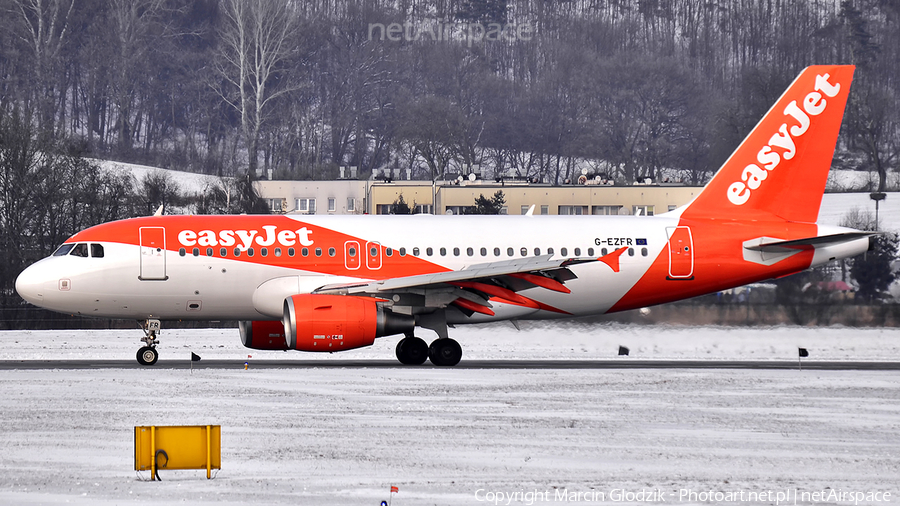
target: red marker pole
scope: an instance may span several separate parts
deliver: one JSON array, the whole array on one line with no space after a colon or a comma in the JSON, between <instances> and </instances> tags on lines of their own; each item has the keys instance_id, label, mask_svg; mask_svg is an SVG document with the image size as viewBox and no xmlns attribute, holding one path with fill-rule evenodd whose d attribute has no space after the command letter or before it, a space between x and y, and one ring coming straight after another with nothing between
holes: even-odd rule
<instances>
[{"instance_id":1,"label":"red marker pole","mask_svg":"<svg viewBox=\"0 0 900 506\"><path fill-rule=\"evenodd\" d=\"M395 493L399 493L399 488L395 486L391 485L390 492L390 497L388 506L390 506L392 501L393 496Z\"/></svg>"}]
</instances>

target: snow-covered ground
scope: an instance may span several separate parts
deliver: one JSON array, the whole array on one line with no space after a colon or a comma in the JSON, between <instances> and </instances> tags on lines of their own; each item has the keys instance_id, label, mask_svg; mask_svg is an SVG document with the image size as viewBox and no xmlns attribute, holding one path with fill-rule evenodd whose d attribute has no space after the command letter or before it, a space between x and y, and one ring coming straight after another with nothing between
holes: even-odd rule
<instances>
[{"instance_id":1,"label":"snow-covered ground","mask_svg":"<svg viewBox=\"0 0 900 506\"><path fill-rule=\"evenodd\" d=\"M576 321L522 321L518 332L509 322L452 328L451 335L463 345L465 359L492 360L514 359L535 360L553 359L586 360L603 360L617 357L619 345L628 347L632 359L691 360L792 360L797 358L797 348L808 348L811 360L841 360L864 361L900 360L900 329L886 328L808 327L707 327L635 325L613 323L587 324ZM69 330L0 332L0 360L51 360L74 359L120 360L133 358L140 344L143 331L135 330ZM401 335L378 339L373 346L336 354L254 351L242 347L237 329L163 329L160 339L160 360L182 359L194 352L205 358L244 360L248 354L255 360L323 360L393 359L394 348ZM429 341L436 337L433 332L420 329L423 338Z\"/></svg>"},{"instance_id":2,"label":"snow-covered ground","mask_svg":"<svg viewBox=\"0 0 900 506\"><path fill-rule=\"evenodd\" d=\"M875 203L870 197L870 193L826 193L823 197L818 220L819 224L839 225L843 217L853 208L869 212L874 220L875 212ZM888 192L885 200L880 202L878 212L879 230L885 230L900 231L900 192Z\"/></svg>"},{"instance_id":3,"label":"snow-covered ground","mask_svg":"<svg viewBox=\"0 0 900 506\"><path fill-rule=\"evenodd\" d=\"M252 363L270 358L326 361L392 357L396 338L382 338L371 348L332 355L251 351L241 348L236 330L166 330L161 337L161 360L186 360L191 350L207 358L250 359L250 369L174 369L0 370L0 504L379 504L397 486L392 505L455 504L648 503L634 494L661 491L667 503L802 504L886 504L900 499L900 383L897 372L782 370L541 369L386 368L348 367L254 368ZM592 325L526 324L520 333L508 325L456 328L452 335L463 344L466 359L609 359L621 344L631 348L631 358L796 360L798 346L809 348L812 359L899 360L900 329L737 328ZM161 471L163 482L142 481L133 471L133 425L221 424L224 468L209 482L202 471ZM65 358L130 359L138 346L139 331L26 331L0 333L0 360Z\"/></svg>"},{"instance_id":4,"label":"snow-covered ground","mask_svg":"<svg viewBox=\"0 0 900 506\"><path fill-rule=\"evenodd\" d=\"M200 194L206 192L209 188L218 184L219 178L215 176L199 174L142 165L103 160L95 160L102 169L114 172L129 172L134 175L135 179L139 182L149 174L165 174L174 182L182 193L187 194Z\"/></svg>"}]
</instances>

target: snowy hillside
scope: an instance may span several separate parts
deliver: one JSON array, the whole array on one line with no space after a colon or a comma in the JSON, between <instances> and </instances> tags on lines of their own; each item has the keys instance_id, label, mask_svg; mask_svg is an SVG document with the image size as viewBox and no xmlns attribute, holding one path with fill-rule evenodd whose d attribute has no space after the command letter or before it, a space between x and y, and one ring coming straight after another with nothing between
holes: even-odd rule
<instances>
[{"instance_id":1,"label":"snowy hillside","mask_svg":"<svg viewBox=\"0 0 900 506\"><path fill-rule=\"evenodd\" d=\"M103 169L114 172L131 172L139 183L146 175L153 173L164 173L171 177L172 181L175 182L183 193L190 194L203 193L210 187L220 181L218 177L208 175L191 173L148 166L113 161L101 160L93 160Z\"/></svg>"}]
</instances>

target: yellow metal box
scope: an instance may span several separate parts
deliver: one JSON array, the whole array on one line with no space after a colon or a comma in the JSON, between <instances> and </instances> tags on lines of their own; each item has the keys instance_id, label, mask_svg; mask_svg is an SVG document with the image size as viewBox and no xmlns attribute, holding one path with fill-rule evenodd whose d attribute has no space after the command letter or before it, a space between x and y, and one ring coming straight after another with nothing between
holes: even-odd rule
<instances>
[{"instance_id":1,"label":"yellow metal box","mask_svg":"<svg viewBox=\"0 0 900 506\"><path fill-rule=\"evenodd\" d=\"M211 469L221 469L221 430L219 425L209 425L205 426L135 426L135 471L150 470L152 479L156 477L156 465L168 470L181 469L207 469L207 478L211 478Z\"/></svg>"}]
</instances>

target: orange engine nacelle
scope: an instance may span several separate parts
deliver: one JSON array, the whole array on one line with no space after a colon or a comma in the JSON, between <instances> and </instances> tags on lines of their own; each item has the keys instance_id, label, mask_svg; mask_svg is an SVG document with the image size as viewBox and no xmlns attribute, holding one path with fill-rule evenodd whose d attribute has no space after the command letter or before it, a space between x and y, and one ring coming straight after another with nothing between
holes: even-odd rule
<instances>
[{"instance_id":1,"label":"orange engine nacelle","mask_svg":"<svg viewBox=\"0 0 900 506\"><path fill-rule=\"evenodd\" d=\"M413 316L397 314L378 305L376 300L368 297L333 295L300 294L285 298L284 306L284 326L287 347L301 351L330 352L347 350L372 345L376 337L411 332L415 325Z\"/></svg>"},{"instance_id":2,"label":"orange engine nacelle","mask_svg":"<svg viewBox=\"0 0 900 506\"><path fill-rule=\"evenodd\" d=\"M240 321L239 326L242 342L245 347L260 350L288 350L286 342L283 321Z\"/></svg>"}]
</instances>

